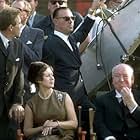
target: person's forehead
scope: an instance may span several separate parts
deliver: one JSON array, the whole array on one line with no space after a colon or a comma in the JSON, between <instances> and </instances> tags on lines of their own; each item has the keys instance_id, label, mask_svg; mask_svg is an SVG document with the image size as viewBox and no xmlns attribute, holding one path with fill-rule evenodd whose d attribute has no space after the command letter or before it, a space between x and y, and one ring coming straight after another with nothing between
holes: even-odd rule
<instances>
[{"instance_id":1,"label":"person's forehead","mask_svg":"<svg viewBox=\"0 0 140 140\"><path fill-rule=\"evenodd\" d=\"M23 1L17 1L19 2L15 2L13 5L13 7L18 8L19 8L23 9L24 7L25 6Z\"/></svg>"},{"instance_id":2,"label":"person's forehead","mask_svg":"<svg viewBox=\"0 0 140 140\"><path fill-rule=\"evenodd\" d=\"M58 13L58 15L63 16L68 16L66 15L70 16L74 16L73 15L70 9L61 9Z\"/></svg>"},{"instance_id":3,"label":"person's forehead","mask_svg":"<svg viewBox=\"0 0 140 140\"><path fill-rule=\"evenodd\" d=\"M114 74L129 74L127 75L131 74L132 70L130 68L126 67L119 67L115 69Z\"/></svg>"},{"instance_id":4,"label":"person's forehead","mask_svg":"<svg viewBox=\"0 0 140 140\"><path fill-rule=\"evenodd\" d=\"M51 1L61 1L68 2L68 0L48 0Z\"/></svg>"},{"instance_id":5,"label":"person's forehead","mask_svg":"<svg viewBox=\"0 0 140 140\"><path fill-rule=\"evenodd\" d=\"M5 0L0 0L0 2L5 2Z\"/></svg>"}]
</instances>

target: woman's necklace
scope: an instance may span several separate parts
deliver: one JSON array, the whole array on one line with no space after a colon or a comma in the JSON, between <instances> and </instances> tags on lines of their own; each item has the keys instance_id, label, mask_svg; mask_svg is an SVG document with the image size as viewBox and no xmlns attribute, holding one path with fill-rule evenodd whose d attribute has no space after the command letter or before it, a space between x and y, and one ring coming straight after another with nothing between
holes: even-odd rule
<instances>
[{"instance_id":1,"label":"woman's necklace","mask_svg":"<svg viewBox=\"0 0 140 140\"><path fill-rule=\"evenodd\" d=\"M43 97L40 93L39 91L38 93L39 97L44 100L50 99L49 98L52 94L51 92L47 97Z\"/></svg>"}]
</instances>

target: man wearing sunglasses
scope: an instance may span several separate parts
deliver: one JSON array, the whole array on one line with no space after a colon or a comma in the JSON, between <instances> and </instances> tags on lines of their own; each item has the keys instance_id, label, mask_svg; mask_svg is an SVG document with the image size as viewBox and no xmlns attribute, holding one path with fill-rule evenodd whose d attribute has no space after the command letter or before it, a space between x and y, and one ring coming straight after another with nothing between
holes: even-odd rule
<instances>
[{"instance_id":1,"label":"man wearing sunglasses","mask_svg":"<svg viewBox=\"0 0 140 140\"><path fill-rule=\"evenodd\" d=\"M45 36L47 36L52 33L54 32L54 26L52 18L53 13L55 10L56 9L60 7L68 7L68 0L49 0L48 3L48 10L50 14L50 15L47 16L41 21L37 24L34 26L41 29L44 31ZM83 18L78 12L73 11L74 16L76 17L75 20L74 25L74 29L82 22Z\"/></svg>"},{"instance_id":2,"label":"man wearing sunglasses","mask_svg":"<svg viewBox=\"0 0 140 140\"><path fill-rule=\"evenodd\" d=\"M82 121L84 122L83 126L88 132L88 108L94 108L94 107L88 98L84 84L80 70L81 63L80 54L78 49L77 42L83 42L87 36L90 30L93 25L95 20L94 16L88 14L81 26L76 30L78 31L73 32L74 28L74 20L75 18L73 14L69 8L65 7L61 7L56 9L53 13L53 20L55 31L54 29L54 34L49 35L47 39L45 41L43 48L43 61L53 66L54 70L55 84L55 89L67 92L71 97L73 101L75 106L75 110L77 110L77 108L80 104L82 106L84 113L83 111ZM96 9L99 5L98 1L94 8L92 9ZM87 137L87 140L89 140L89 137Z\"/></svg>"}]
</instances>

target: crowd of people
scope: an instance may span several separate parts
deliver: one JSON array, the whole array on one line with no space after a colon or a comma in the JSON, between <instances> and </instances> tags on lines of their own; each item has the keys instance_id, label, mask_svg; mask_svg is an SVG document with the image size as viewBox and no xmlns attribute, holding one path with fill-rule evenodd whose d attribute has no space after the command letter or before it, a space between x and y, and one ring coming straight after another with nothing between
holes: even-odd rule
<instances>
[{"instance_id":1,"label":"crowd of people","mask_svg":"<svg viewBox=\"0 0 140 140\"><path fill-rule=\"evenodd\" d=\"M80 122L83 129L87 132L86 136L86 140L90 140L89 121L89 108L95 109L95 118L93 126L97 135L97 140L140 140L140 136L139 132L140 128L140 99L138 91L133 91L132 86L134 83L134 70L129 64L119 64L113 67L112 72L112 82L115 90L95 98L93 102L89 99L82 76L80 69L82 63L81 58L81 53L85 50L87 45L95 35L96 28L102 17L96 17L96 11L101 8L106 8L108 7L114 10L114 2L116 7L116 3L120 4L123 1L111 0L92 1L93 2L84 18L78 12L71 10L68 6L68 0L48 0L48 4L49 16L40 15L36 10L39 3L39 0L14 0L12 1L0 0L0 84L0 139L5 140L16 140L16 131L19 126L20 125L27 140L78 140L77 129L79 120L78 115L78 106L82 107L81 119Z\"/></svg>"}]
</instances>

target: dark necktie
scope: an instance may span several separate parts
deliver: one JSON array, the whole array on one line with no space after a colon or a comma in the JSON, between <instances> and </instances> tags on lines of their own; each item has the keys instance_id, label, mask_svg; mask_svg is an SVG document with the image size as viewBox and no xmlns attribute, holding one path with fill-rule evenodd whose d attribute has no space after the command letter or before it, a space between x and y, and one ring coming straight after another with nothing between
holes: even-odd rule
<instances>
[{"instance_id":1,"label":"dark necktie","mask_svg":"<svg viewBox=\"0 0 140 140\"><path fill-rule=\"evenodd\" d=\"M8 55L9 54L11 50L11 41L9 41L8 43L7 50Z\"/></svg>"},{"instance_id":2,"label":"dark necktie","mask_svg":"<svg viewBox=\"0 0 140 140\"><path fill-rule=\"evenodd\" d=\"M121 100L120 103L121 108L123 109L125 106L123 102L123 100Z\"/></svg>"},{"instance_id":3,"label":"dark necktie","mask_svg":"<svg viewBox=\"0 0 140 140\"><path fill-rule=\"evenodd\" d=\"M78 49L76 43L75 45L75 41L74 43L70 36L69 35L68 39L70 43L73 50L73 53L76 55L80 55L78 53Z\"/></svg>"},{"instance_id":4,"label":"dark necktie","mask_svg":"<svg viewBox=\"0 0 140 140\"><path fill-rule=\"evenodd\" d=\"M126 117L129 112L127 107L126 106L123 102L123 99L120 103L120 105L122 109L122 111L125 117Z\"/></svg>"}]
</instances>

